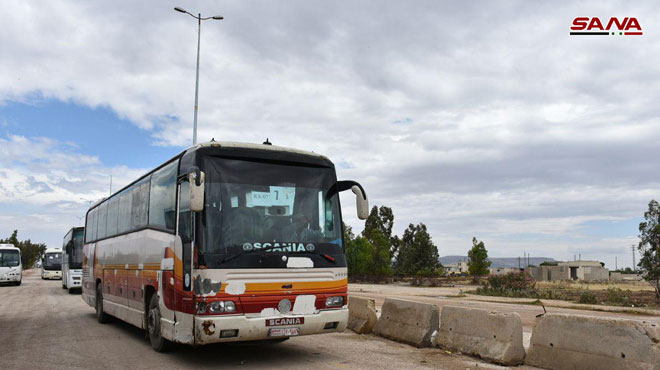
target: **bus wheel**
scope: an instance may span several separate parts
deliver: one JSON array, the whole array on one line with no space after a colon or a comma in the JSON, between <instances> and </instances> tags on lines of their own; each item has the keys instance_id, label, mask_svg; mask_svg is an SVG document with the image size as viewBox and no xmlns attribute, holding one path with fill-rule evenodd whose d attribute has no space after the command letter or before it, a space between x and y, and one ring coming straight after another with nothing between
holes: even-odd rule
<instances>
[{"instance_id":1,"label":"bus wheel","mask_svg":"<svg viewBox=\"0 0 660 370\"><path fill-rule=\"evenodd\" d=\"M16 286L20 286L22 282L22 280L20 280L14 284L16 284Z\"/></svg>"},{"instance_id":2,"label":"bus wheel","mask_svg":"<svg viewBox=\"0 0 660 370\"><path fill-rule=\"evenodd\" d=\"M161 317L158 300L158 296L155 292L151 298L149 308L147 322L147 328L152 348L158 352L166 352L171 349L171 342L162 337L161 328Z\"/></svg>"},{"instance_id":3,"label":"bus wheel","mask_svg":"<svg viewBox=\"0 0 660 370\"><path fill-rule=\"evenodd\" d=\"M109 315L104 312L103 311L102 285L98 284L97 286L96 297L95 307L96 311L97 321L102 324L106 323L110 321L110 319Z\"/></svg>"}]
</instances>

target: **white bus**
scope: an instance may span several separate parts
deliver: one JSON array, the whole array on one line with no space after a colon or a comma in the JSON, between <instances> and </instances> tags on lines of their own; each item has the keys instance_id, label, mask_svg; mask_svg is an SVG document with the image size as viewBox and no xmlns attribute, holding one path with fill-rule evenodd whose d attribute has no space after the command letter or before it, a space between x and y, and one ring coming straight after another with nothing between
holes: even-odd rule
<instances>
[{"instance_id":1,"label":"white bus","mask_svg":"<svg viewBox=\"0 0 660 370\"><path fill-rule=\"evenodd\" d=\"M82 288L82 263L83 259L82 255L82 251L84 235L84 227L76 227L68 231L63 240L62 259L62 285L63 289L68 289L69 293Z\"/></svg>"},{"instance_id":2,"label":"white bus","mask_svg":"<svg viewBox=\"0 0 660 370\"><path fill-rule=\"evenodd\" d=\"M277 342L293 336L337 332L346 328L348 318L347 297L347 267L338 192L351 189L356 196L359 219L366 219L369 212L366 194L360 185L353 181L337 181L333 162L319 154L275 146L225 142L210 142L191 147L107 198L94 205L87 211L83 252L83 300L96 309L97 321L104 323L110 315L147 330L153 349L165 351L171 342L195 345L219 342L258 340Z\"/></svg>"},{"instance_id":3,"label":"white bus","mask_svg":"<svg viewBox=\"0 0 660 370\"><path fill-rule=\"evenodd\" d=\"M0 283L12 283L16 285L21 285L22 279L22 267L20 249L10 244L0 244Z\"/></svg>"},{"instance_id":4,"label":"white bus","mask_svg":"<svg viewBox=\"0 0 660 370\"><path fill-rule=\"evenodd\" d=\"M62 279L62 250L53 248L48 248L45 252L44 256L42 260L41 273L41 279Z\"/></svg>"}]
</instances>

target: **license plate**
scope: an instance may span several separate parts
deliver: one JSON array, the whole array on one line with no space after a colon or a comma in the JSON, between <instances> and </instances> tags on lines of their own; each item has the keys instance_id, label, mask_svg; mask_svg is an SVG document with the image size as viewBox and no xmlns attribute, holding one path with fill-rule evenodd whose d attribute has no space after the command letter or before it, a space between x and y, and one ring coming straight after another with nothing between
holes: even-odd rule
<instances>
[{"instance_id":1,"label":"license plate","mask_svg":"<svg viewBox=\"0 0 660 370\"><path fill-rule=\"evenodd\" d=\"M291 326L304 324L304 317L282 317L284 318L279 318L267 319L266 321L266 325L267 327L274 326Z\"/></svg>"},{"instance_id":2,"label":"license plate","mask_svg":"<svg viewBox=\"0 0 660 370\"><path fill-rule=\"evenodd\" d=\"M292 336L298 336L300 333L299 328L273 328L269 330L269 336L273 337Z\"/></svg>"}]
</instances>

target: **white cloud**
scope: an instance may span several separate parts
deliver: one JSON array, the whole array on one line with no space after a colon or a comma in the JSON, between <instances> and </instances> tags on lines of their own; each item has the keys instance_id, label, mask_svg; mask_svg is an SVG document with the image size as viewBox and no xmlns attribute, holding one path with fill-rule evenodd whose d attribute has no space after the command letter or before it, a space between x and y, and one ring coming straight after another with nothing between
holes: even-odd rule
<instances>
[{"instance_id":1,"label":"white cloud","mask_svg":"<svg viewBox=\"0 0 660 370\"><path fill-rule=\"evenodd\" d=\"M185 3L188 10L223 14L226 20L202 24L199 138L260 142L268 136L273 143L324 153L340 164L339 175L363 182L373 203L393 206L399 231L409 222L426 222L441 247L441 255L464 248L463 234L492 234L495 246L501 236L528 233L557 235L556 245L570 245L569 237L584 223L641 216L648 199L656 197L660 178L654 155L660 148L660 116L656 103L660 95L657 36L652 27L660 21L655 2L506 3L482 2L351 2L292 1L285 4L252 1L202 2ZM188 145L192 118L196 36L194 20L159 2L9 2L3 3L1 44L10 52L0 54L0 102L49 97L86 105L108 107L151 133L156 145ZM69 173L70 158L98 168L96 178L108 172L96 158L76 154L44 139L25 139L41 144L35 156L60 155L43 175L2 166L13 179L3 182L3 200L24 199L44 205L58 197L76 198L78 190L63 184L87 181L88 175ZM569 37L571 19L583 14L638 17L646 34L641 37ZM102 194L103 183L97 182L83 188L83 198ZM352 213L352 198L344 199L347 220L359 229ZM517 254L519 246L503 246L503 253ZM584 247L597 252L600 243ZM22 168L34 166L31 158Z\"/></svg>"},{"instance_id":2,"label":"white cloud","mask_svg":"<svg viewBox=\"0 0 660 370\"><path fill-rule=\"evenodd\" d=\"M109 167L104 165L95 157L81 154L68 145L46 138L29 138L15 135L0 139L0 208L3 218L0 224L0 235L9 235L13 229L17 229L23 235L40 235L51 245L57 246L60 239L69 228L84 223L84 215L91 202L98 200L108 195L110 176L112 174L115 191L139 177L145 170L128 168L124 166Z\"/></svg>"}]
</instances>

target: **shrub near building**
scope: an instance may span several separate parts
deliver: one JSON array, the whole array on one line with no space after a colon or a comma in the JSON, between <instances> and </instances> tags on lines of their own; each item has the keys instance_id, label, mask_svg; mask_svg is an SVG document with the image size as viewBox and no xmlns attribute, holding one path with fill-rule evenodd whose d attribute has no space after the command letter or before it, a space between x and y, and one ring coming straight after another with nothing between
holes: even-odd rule
<instances>
[{"instance_id":1,"label":"shrub near building","mask_svg":"<svg viewBox=\"0 0 660 370\"><path fill-rule=\"evenodd\" d=\"M524 272L513 272L502 275L490 275L487 279L477 290L477 294L497 296L516 297L536 297L537 293L534 280L532 279L530 275Z\"/></svg>"}]
</instances>

